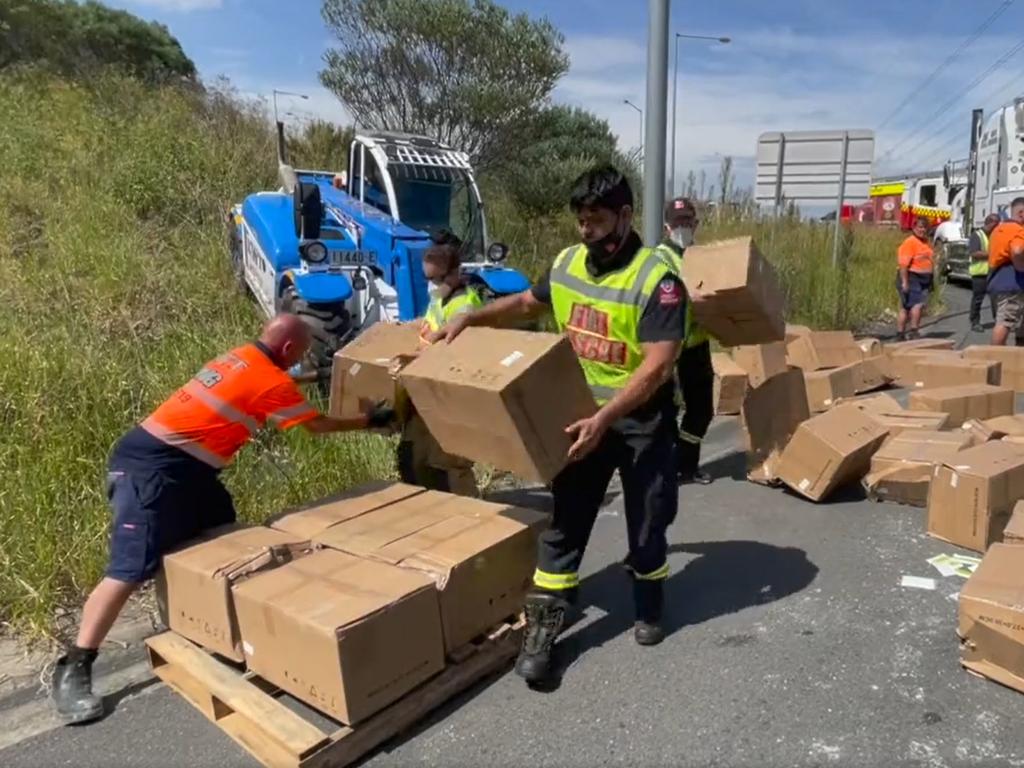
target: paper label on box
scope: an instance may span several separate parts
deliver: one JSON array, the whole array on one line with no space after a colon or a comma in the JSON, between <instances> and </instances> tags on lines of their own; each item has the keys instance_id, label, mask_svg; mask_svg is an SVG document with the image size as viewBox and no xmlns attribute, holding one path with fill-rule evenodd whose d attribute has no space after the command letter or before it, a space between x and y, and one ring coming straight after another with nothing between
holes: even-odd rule
<instances>
[{"instance_id":1,"label":"paper label on box","mask_svg":"<svg viewBox=\"0 0 1024 768\"><path fill-rule=\"evenodd\" d=\"M254 656L254 651L253 646L247 641L242 642L243 651L246 656Z\"/></svg>"},{"instance_id":2,"label":"paper label on box","mask_svg":"<svg viewBox=\"0 0 1024 768\"><path fill-rule=\"evenodd\" d=\"M830 406L833 402L834 401L830 398L823 400L823 405Z\"/></svg>"},{"instance_id":3,"label":"paper label on box","mask_svg":"<svg viewBox=\"0 0 1024 768\"><path fill-rule=\"evenodd\" d=\"M354 376L358 373L361 368L361 364L357 362L351 366L349 370L349 374Z\"/></svg>"},{"instance_id":4,"label":"paper label on box","mask_svg":"<svg viewBox=\"0 0 1024 768\"><path fill-rule=\"evenodd\" d=\"M806 477L797 485L801 491L806 491L811 485L810 481Z\"/></svg>"},{"instance_id":5,"label":"paper label on box","mask_svg":"<svg viewBox=\"0 0 1024 768\"><path fill-rule=\"evenodd\" d=\"M501 361L501 365L506 367L510 367L520 360L524 357L523 353L519 351L515 351L509 355Z\"/></svg>"}]
</instances>

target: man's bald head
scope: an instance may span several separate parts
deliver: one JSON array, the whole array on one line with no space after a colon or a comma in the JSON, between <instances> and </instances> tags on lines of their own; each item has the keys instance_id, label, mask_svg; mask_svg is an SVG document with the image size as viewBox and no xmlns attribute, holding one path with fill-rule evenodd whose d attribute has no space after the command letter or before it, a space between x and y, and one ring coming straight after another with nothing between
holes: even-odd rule
<instances>
[{"instance_id":1,"label":"man's bald head","mask_svg":"<svg viewBox=\"0 0 1024 768\"><path fill-rule=\"evenodd\" d=\"M312 338L311 328L300 318L293 314L281 313L272 318L266 323L260 336L259 341L267 347L281 366L286 369L300 361L309 348Z\"/></svg>"}]
</instances>

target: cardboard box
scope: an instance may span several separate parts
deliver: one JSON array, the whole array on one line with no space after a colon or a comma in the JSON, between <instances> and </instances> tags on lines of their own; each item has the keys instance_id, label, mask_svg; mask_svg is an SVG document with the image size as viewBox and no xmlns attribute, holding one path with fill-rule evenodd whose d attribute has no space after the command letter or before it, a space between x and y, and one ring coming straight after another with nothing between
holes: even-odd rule
<instances>
[{"instance_id":1,"label":"cardboard box","mask_svg":"<svg viewBox=\"0 0 1024 768\"><path fill-rule=\"evenodd\" d=\"M909 350L884 359L886 371L899 386L914 388L922 378L918 371L919 366L926 362L942 362L955 364L964 360L958 351L947 350L922 349L924 350Z\"/></svg>"},{"instance_id":2,"label":"cardboard box","mask_svg":"<svg viewBox=\"0 0 1024 768\"><path fill-rule=\"evenodd\" d=\"M784 305L785 299L772 265L760 254L752 238L743 237L688 248L683 264L682 277L687 288L704 294L704 301L693 305L695 319L723 345L729 347L782 341L785 337Z\"/></svg>"},{"instance_id":3,"label":"cardboard box","mask_svg":"<svg viewBox=\"0 0 1024 768\"><path fill-rule=\"evenodd\" d=\"M1013 436L1017 437L1024 436L1024 415L1013 415L1009 416L1001 416L986 420L982 422L983 426L990 430L994 439L1005 436Z\"/></svg>"},{"instance_id":4,"label":"cardboard box","mask_svg":"<svg viewBox=\"0 0 1024 768\"><path fill-rule=\"evenodd\" d=\"M1024 496L1024 452L1000 441L992 441L961 451L955 458L940 465L933 481L928 502L928 533L932 536L975 551L984 552L991 543L1000 541L1014 504Z\"/></svg>"},{"instance_id":5,"label":"cardboard box","mask_svg":"<svg viewBox=\"0 0 1024 768\"><path fill-rule=\"evenodd\" d=\"M354 340L336 352L333 358L328 415L335 418L356 418L382 400L400 412L406 407L405 394L396 380L398 370L416 355L420 347L419 324L378 322L359 334Z\"/></svg>"},{"instance_id":6,"label":"cardboard box","mask_svg":"<svg viewBox=\"0 0 1024 768\"><path fill-rule=\"evenodd\" d=\"M983 360L972 360L960 358L948 358L936 355L925 355L923 356L905 356L903 360L913 360L912 386L919 388L928 388L978 384L999 385L1001 368L1000 363Z\"/></svg>"},{"instance_id":7,"label":"cardboard box","mask_svg":"<svg viewBox=\"0 0 1024 768\"><path fill-rule=\"evenodd\" d=\"M755 387L759 386L772 377L785 372L788 367L786 359L786 345L782 342L774 342L769 344L740 346L733 350L732 357L736 364L747 374L751 386Z\"/></svg>"},{"instance_id":8,"label":"cardboard box","mask_svg":"<svg viewBox=\"0 0 1024 768\"><path fill-rule=\"evenodd\" d=\"M1009 544L1024 545L1024 501L1018 501L1014 506L1010 519L1003 531L1003 542Z\"/></svg>"},{"instance_id":9,"label":"cardboard box","mask_svg":"<svg viewBox=\"0 0 1024 768\"><path fill-rule=\"evenodd\" d=\"M1024 692L1024 569L1021 565L1022 554L1017 547L1004 544L994 544L985 555L977 569L970 577L960 592L958 631L961 643L961 663L967 669L1017 691Z\"/></svg>"},{"instance_id":10,"label":"cardboard box","mask_svg":"<svg viewBox=\"0 0 1024 768\"><path fill-rule=\"evenodd\" d=\"M427 574L330 550L322 550L268 573L253 577L236 588L236 606L247 667L286 692L346 724L356 724L395 701L443 669L444 659L440 615L434 582Z\"/></svg>"},{"instance_id":11,"label":"cardboard box","mask_svg":"<svg viewBox=\"0 0 1024 768\"><path fill-rule=\"evenodd\" d=\"M567 464L567 452L572 443L564 428L598 410L568 336L554 334L472 327L460 334L452 343L432 346L401 372L400 377L419 414L444 451L515 473L522 478L547 483Z\"/></svg>"},{"instance_id":12,"label":"cardboard box","mask_svg":"<svg viewBox=\"0 0 1024 768\"><path fill-rule=\"evenodd\" d=\"M974 345L963 350L963 356L967 359L986 360L1001 363L1001 379L998 383L1002 386L1010 388L1019 393L1024 392L1024 347L1008 346Z\"/></svg>"},{"instance_id":13,"label":"cardboard box","mask_svg":"<svg viewBox=\"0 0 1024 768\"><path fill-rule=\"evenodd\" d=\"M881 341L878 338L866 337L864 338L856 339L855 342L860 349L865 360L882 356L884 355Z\"/></svg>"},{"instance_id":14,"label":"cardboard box","mask_svg":"<svg viewBox=\"0 0 1024 768\"><path fill-rule=\"evenodd\" d=\"M815 331L808 335L799 337L787 345L787 360L789 364L809 371L813 371L844 366L863 360L863 353L854 341L852 333L848 331Z\"/></svg>"},{"instance_id":15,"label":"cardboard box","mask_svg":"<svg viewBox=\"0 0 1024 768\"><path fill-rule=\"evenodd\" d=\"M892 396L888 394L876 394L850 398L843 398L841 402L836 404L848 404L853 405L867 412L888 413L897 413L904 410L898 401Z\"/></svg>"},{"instance_id":16,"label":"cardboard box","mask_svg":"<svg viewBox=\"0 0 1024 768\"><path fill-rule=\"evenodd\" d=\"M948 414L925 411L910 411L901 409L893 412L882 410L867 410L868 415L884 427L891 436L899 435L906 431L937 431L947 429L950 419Z\"/></svg>"},{"instance_id":17,"label":"cardboard box","mask_svg":"<svg viewBox=\"0 0 1024 768\"><path fill-rule=\"evenodd\" d=\"M398 482L376 481L355 487L323 499L284 512L267 520L266 524L274 528L303 538L310 539L330 527L366 513L424 492L424 488Z\"/></svg>"},{"instance_id":18,"label":"cardboard box","mask_svg":"<svg viewBox=\"0 0 1024 768\"><path fill-rule=\"evenodd\" d=\"M854 384L856 393L861 394L870 392L887 387L892 383L884 357L867 358L856 364L854 369L855 377Z\"/></svg>"},{"instance_id":19,"label":"cardboard box","mask_svg":"<svg viewBox=\"0 0 1024 768\"><path fill-rule=\"evenodd\" d=\"M207 536L163 557L163 569L157 575L157 594L163 621L172 630L214 652L234 661L244 661L232 589L256 573L277 568L310 552L309 542L290 534L263 527L227 526L209 532Z\"/></svg>"},{"instance_id":20,"label":"cardboard box","mask_svg":"<svg viewBox=\"0 0 1024 768\"><path fill-rule=\"evenodd\" d=\"M314 538L316 544L428 574L437 586L446 652L452 652L520 610L536 566L536 537L548 518L542 513L438 492L428 491L329 528Z\"/></svg>"},{"instance_id":21,"label":"cardboard box","mask_svg":"<svg viewBox=\"0 0 1024 768\"><path fill-rule=\"evenodd\" d=\"M917 390L910 393L909 400L909 409L949 413L951 426L958 426L971 419L987 420L998 416L1013 415L1015 406L1015 393L1011 389L981 384L966 385Z\"/></svg>"},{"instance_id":22,"label":"cardboard box","mask_svg":"<svg viewBox=\"0 0 1024 768\"><path fill-rule=\"evenodd\" d=\"M791 369L768 380L760 387L749 390L743 405L742 416L747 454L748 477L751 481L770 484L778 481L776 466L781 453L799 425L810 416L803 373L800 369Z\"/></svg>"},{"instance_id":23,"label":"cardboard box","mask_svg":"<svg viewBox=\"0 0 1024 768\"><path fill-rule=\"evenodd\" d=\"M837 400L841 398L854 396L857 378L856 367L862 364L858 362L850 365L825 370L804 372L809 412L814 413L823 412L833 406Z\"/></svg>"},{"instance_id":24,"label":"cardboard box","mask_svg":"<svg viewBox=\"0 0 1024 768\"><path fill-rule=\"evenodd\" d=\"M870 468L870 459L887 437L886 430L861 409L843 404L812 418L800 425L782 453L778 466L778 475L783 482L795 491L814 501L821 501L844 484L860 481Z\"/></svg>"},{"instance_id":25,"label":"cardboard box","mask_svg":"<svg viewBox=\"0 0 1024 768\"><path fill-rule=\"evenodd\" d=\"M726 354L716 352L712 357L712 363L715 374L713 393L713 400L716 414L723 415L739 414L747 391L748 383L748 374Z\"/></svg>"},{"instance_id":26,"label":"cardboard box","mask_svg":"<svg viewBox=\"0 0 1024 768\"><path fill-rule=\"evenodd\" d=\"M909 341L883 344L882 351L885 358L886 372L893 380L899 380L910 375L909 370L904 370L907 364L898 362L897 358L907 354L933 353L940 351L952 351L955 345L953 339L919 339Z\"/></svg>"},{"instance_id":27,"label":"cardboard box","mask_svg":"<svg viewBox=\"0 0 1024 768\"><path fill-rule=\"evenodd\" d=\"M959 431L910 430L889 438L871 459L870 470L862 482L869 498L878 501L891 501L926 508L929 487L937 465L954 458L956 454L974 444L970 433Z\"/></svg>"},{"instance_id":28,"label":"cardboard box","mask_svg":"<svg viewBox=\"0 0 1024 768\"><path fill-rule=\"evenodd\" d=\"M786 344L801 336L808 335L813 332L809 327L801 325L789 324L785 324L785 342Z\"/></svg>"}]
</instances>

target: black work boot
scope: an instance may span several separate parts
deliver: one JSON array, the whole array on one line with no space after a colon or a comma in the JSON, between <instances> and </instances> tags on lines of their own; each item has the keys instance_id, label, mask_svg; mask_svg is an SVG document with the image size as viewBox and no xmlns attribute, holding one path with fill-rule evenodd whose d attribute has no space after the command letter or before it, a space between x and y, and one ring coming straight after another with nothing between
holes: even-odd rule
<instances>
[{"instance_id":1,"label":"black work boot","mask_svg":"<svg viewBox=\"0 0 1024 768\"><path fill-rule=\"evenodd\" d=\"M97 719L103 715L103 704L101 699L92 692L92 665L96 655L95 651L82 654L73 652L57 660L52 679L52 694L58 714L69 724L82 723Z\"/></svg>"},{"instance_id":2,"label":"black work boot","mask_svg":"<svg viewBox=\"0 0 1024 768\"><path fill-rule=\"evenodd\" d=\"M553 645L564 625L566 610L569 604L565 598L545 592L533 592L528 594L525 603L526 626L523 639L523 645L515 666L516 673L529 683L542 683L548 680L551 675Z\"/></svg>"},{"instance_id":3,"label":"black work boot","mask_svg":"<svg viewBox=\"0 0 1024 768\"><path fill-rule=\"evenodd\" d=\"M634 627L634 638L639 645L646 646L658 645L666 637L661 623L663 604L663 580L648 580L634 579L634 585L633 589L636 614L636 621Z\"/></svg>"},{"instance_id":4,"label":"black work boot","mask_svg":"<svg viewBox=\"0 0 1024 768\"><path fill-rule=\"evenodd\" d=\"M697 469L692 470L681 470L679 474L679 483L685 485L691 484L710 485L713 481L712 476L703 470Z\"/></svg>"}]
</instances>

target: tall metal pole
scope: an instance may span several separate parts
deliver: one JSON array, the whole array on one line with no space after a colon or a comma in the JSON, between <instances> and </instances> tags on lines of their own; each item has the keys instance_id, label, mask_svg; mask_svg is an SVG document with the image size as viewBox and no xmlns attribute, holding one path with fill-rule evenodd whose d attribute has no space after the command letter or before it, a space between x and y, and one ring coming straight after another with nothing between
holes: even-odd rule
<instances>
[{"instance_id":1,"label":"tall metal pole","mask_svg":"<svg viewBox=\"0 0 1024 768\"><path fill-rule=\"evenodd\" d=\"M644 163L644 196L643 200L644 220L643 234L645 242L650 246L656 245L662 233L665 196L667 112L668 27L670 0L649 0L648 62L646 104L646 133Z\"/></svg>"},{"instance_id":2,"label":"tall metal pole","mask_svg":"<svg viewBox=\"0 0 1024 768\"><path fill-rule=\"evenodd\" d=\"M967 183L965 193L965 201L963 214L962 233L965 238L970 236L975 228L975 200L977 192L977 171L978 149L984 114L983 109L973 109L972 114L970 149L967 173Z\"/></svg>"},{"instance_id":3,"label":"tall metal pole","mask_svg":"<svg viewBox=\"0 0 1024 768\"><path fill-rule=\"evenodd\" d=\"M676 33L674 37L674 68L672 91L672 114L670 140L671 147L669 173L668 196L673 199L676 194L675 174L676 170L676 147L677 115L678 74L679 52L679 44L680 34Z\"/></svg>"},{"instance_id":4,"label":"tall metal pole","mask_svg":"<svg viewBox=\"0 0 1024 768\"><path fill-rule=\"evenodd\" d=\"M849 148L849 133L844 133L838 189L836 215L832 259L832 265L834 269L837 265L839 241L840 237L842 210L844 201L845 193L846 169L848 160Z\"/></svg>"}]
</instances>

